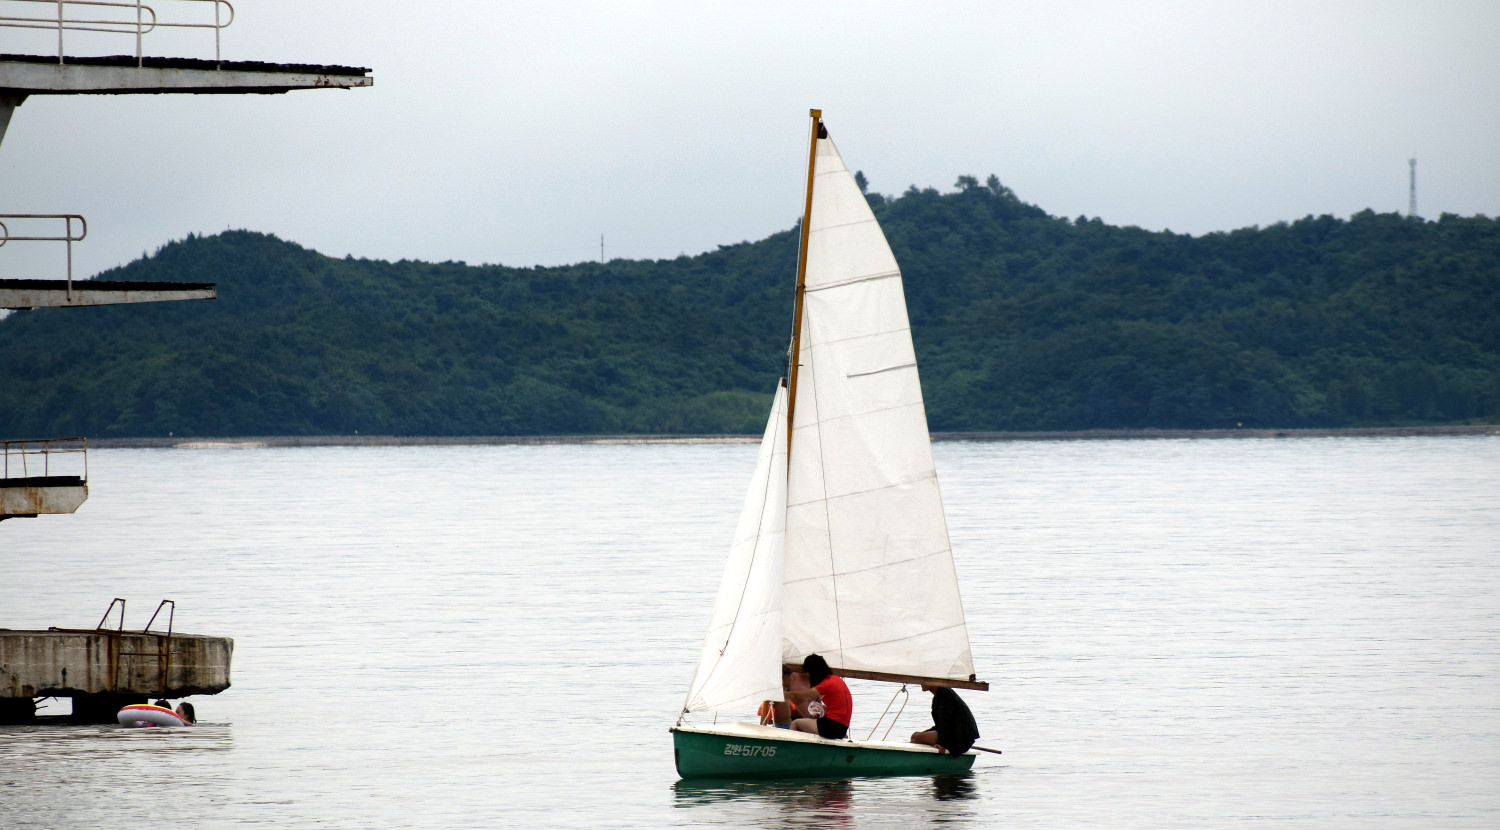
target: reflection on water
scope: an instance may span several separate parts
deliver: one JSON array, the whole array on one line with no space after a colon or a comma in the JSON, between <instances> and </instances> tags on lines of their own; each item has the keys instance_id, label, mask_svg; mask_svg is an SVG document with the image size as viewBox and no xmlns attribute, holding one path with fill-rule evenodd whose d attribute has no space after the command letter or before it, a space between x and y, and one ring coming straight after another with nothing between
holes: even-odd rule
<instances>
[{"instance_id":1,"label":"reflection on water","mask_svg":"<svg viewBox=\"0 0 1500 830\"><path fill-rule=\"evenodd\" d=\"M686 814L687 824L782 828L912 827L959 822L975 816L972 805L962 803L979 797L975 774L880 779L870 778L784 782L713 782L680 780L673 785L674 806Z\"/></svg>"},{"instance_id":2,"label":"reflection on water","mask_svg":"<svg viewBox=\"0 0 1500 830\"><path fill-rule=\"evenodd\" d=\"M685 809L706 808L693 815L693 819L708 824L724 823L729 816L745 820L741 826L782 827L824 827L835 828L852 826L849 813L853 802L853 783L848 780L793 782L742 782L708 783L680 780L673 785L676 807Z\"/></svg>"},{"instance_id":3,"label":"reflection on water","mask_svg":"<svg viewBox=\"0 0 1500 830\"><path fill-rule=\"evenodd\" d=\"M977 796L973 774L936 775L932 779L934 799L941 801L971 799Z\"/></svg>"}]
</instances>

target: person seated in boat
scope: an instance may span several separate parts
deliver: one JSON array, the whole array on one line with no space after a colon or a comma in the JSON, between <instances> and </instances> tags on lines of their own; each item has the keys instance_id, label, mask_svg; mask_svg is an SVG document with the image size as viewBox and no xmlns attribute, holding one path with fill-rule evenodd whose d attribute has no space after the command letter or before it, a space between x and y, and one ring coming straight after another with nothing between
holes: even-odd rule
<instances>
[{"instance_id":1,"label":"person seated in boat","mask_svg":"<svg viewBox=\"0 0 1500 830\"><path fill-rule=\"evenodd\" d=\"M195 711L193 705L186 701L181 701L175 710L175 714L182 718L187 724L192 725L196 723Z\"/></svg>"},{"instance_id":2,"label":"person seated in boat","mask_svg":"<svg viewBox=\"0 0 1500 830\"><path fill-rule=\"evenodd\" d=\"M945 752L954 756L966 753L980 736L976 723L969 709L953 689L945 686L931 686L924 684L921 689L933 694L932 713L934 724L929 730L913 733L910 742L934 746L941 753Z\"/></svg>"},{"instance_id":3,"label":"person seated in boat","mask_svg":"<svg viewBox=\"0 0 1500 830\"><path fill-rule=\"evenodd\" d=\"M821 702L823 711L821 715L794 719L791 725L793 730L811 733L830 739L840 739L846 737L852 717L852 698L847 686L842 679L833 674L826 660L821 655L811 654L803 660L802 667L812 688L788 691L788 700L807 705L815 700ZM813 707L807 710L810 716L817 709Z\"/></svg>"},{"instance_id":4,"label":"person seated in boat","mask_svg":"<svg viewBox=\"0 0 1500 830\"><path fill-rule=\"evenodd\" d=\"M765 701L760 707L760 724L765 725L774 725L779 728L791 729L792 719L808 716L805 709L799 709L797 701L791 698L790 691L806 691L811 688L807 674L783 666L782 681L784 699L780 701Z\"/></svg>"}]
</instances>

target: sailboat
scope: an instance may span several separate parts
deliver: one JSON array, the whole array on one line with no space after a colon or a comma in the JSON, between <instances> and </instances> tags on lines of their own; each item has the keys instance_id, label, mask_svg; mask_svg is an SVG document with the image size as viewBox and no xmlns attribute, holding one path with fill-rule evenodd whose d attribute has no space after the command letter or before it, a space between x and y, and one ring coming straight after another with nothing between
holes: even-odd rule
<instances>
[{"instance_id":1,"label":"sailboat","mask_svg":"<svg viewBox=\"0 0 1500 830\"><path fill-rule=\"evenodd\" d=\"M989 684L977 681L932 453L899 267L862 191L831 140L818 109L813 111L788 372L777 388L700 657L673 735L676 768L683 778L781 778L957 772L971 769L976 754L951 755L884 735L857 740L858 717L846 741L750 722L718 722L721 713L752 713L762 701L783 699L782 667L797 669L808 654L821 654L839 677L984 690ZM712 713L710 724L693 722Z\"/></svg>"}]
</instances>

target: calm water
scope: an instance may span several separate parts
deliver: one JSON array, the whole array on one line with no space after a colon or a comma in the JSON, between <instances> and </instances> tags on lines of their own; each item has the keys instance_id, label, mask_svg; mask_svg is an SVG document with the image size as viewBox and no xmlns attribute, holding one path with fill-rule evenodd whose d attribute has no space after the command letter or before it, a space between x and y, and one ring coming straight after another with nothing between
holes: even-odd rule
<instances>
[{"instance_id":1,"label":"calm water","mask_svg":"<svg viewBox=\"0 0 1500 830\"><path fill-rule=\"evenodd\" d=\"M128 730L99 726L0 727L0 827L24 828L215 826L426 827L560 826L1055 827L1495 828L1500 820L1500 437L939 444L936 449L979 670L995 691L967 694L988 744L1006 755L982 757L970 777L691 787L675 780L668 731L685 691L753 457L753 445L95 451L90 455L91 497L77 515L0 523L0 626L93 627L114 596L129 599L128 626L141 627L160 598L177 600L177 630L236 638L232 689L196 701L203 726L190 730ZM856 732L886 704L889 686L856 687ZM926 696L917 694L896 733L926 726Z\"/></svg>"}]
</instances>

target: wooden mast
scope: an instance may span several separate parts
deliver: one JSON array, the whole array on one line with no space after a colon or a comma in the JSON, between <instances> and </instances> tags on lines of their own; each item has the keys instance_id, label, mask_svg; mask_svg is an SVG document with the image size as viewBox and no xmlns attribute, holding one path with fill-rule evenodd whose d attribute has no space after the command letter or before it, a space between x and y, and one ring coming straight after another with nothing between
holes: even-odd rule
<instances>
[{"instance_id":1,"label":"wooden mast","mask_svg":"<svg viewBox=\"0 0 1500 830\"><path fill-rule=\"evenodd\" d=\"M821 120L821 109L811 109L812 126L809 153L804 213L801 226L791 348L791 365L789 370L787 430L788 461L790 461L792 433L794 418L800 354L800 338L804 297L815 169L818 139L828 136Z\"/></svg>"}]
</instances>

